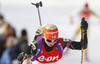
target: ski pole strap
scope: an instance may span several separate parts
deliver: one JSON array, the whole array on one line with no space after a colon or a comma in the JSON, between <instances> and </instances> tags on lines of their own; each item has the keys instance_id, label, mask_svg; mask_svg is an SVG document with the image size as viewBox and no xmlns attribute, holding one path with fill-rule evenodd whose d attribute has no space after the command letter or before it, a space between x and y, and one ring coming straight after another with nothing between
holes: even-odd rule
<instances>
[{"instance_id":1,"label":"ski pole strap","mask_svg":"<svg viewBox=\"0 0 100 64\"><path fill-rule=\"evenodd\" d=\"M42 50L43 45L42 40L42 36L38 36L40 37L37 37L37 43L38 47L36 53L32 59L30 60L33 61L38 57Z\"/></svg>"}]
</instances>

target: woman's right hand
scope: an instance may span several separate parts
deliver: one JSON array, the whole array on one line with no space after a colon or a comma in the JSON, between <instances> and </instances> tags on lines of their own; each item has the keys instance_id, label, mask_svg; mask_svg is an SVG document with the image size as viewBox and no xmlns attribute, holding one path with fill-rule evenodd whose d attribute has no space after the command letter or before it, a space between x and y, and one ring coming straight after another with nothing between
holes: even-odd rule
<instances>
[{"instance_id":1,"label":"woman's right hand","mask_svg":"<svg viewBox=\"0 0 100 64\"><path fill-rule=\"evenodd\" d=\"M23 52L19 54L17 58L18 61L22 61L22 60L24 56L24 52Z\"/></svg>"},{"instance_id":2,"label":"woman's right hand","mask_svg":"<svg viewBox=\"0 0 100 64\"><path fill-rule=\"evenodd\" d=\"M17 58L18 61L22 61L25 56L25 60L26 59L30 56L23 52L19 54Z\"/></svg>"}]
</instances>

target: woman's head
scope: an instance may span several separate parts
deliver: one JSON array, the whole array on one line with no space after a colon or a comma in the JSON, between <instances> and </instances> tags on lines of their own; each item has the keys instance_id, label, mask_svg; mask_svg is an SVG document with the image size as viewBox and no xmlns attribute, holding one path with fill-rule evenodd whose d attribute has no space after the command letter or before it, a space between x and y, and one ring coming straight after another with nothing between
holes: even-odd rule
<instances>
[{"instance_id":1,"label":"woman's head","mask_svg":"<svg viewBox=\"0 0 100 64\"><path fill-rule=\"evenodd\" d=\"M58 29L55 25L51 24L47 25L44 29L44 32L43 36L48 39L53 40L58 38Z\"/></svg>"},{"instance_id":2,"label":"woman's head","mask_svg":"<svg viewBox=\"0 0 100 64\"><path fill-rule=\"evenodd\" d=\"M88 8L89 4L88 6L88 3L85 3L84 7L87 8Z\"/></svg>"},{"instance_id":3,"label":"woman's head","mask_svg":"<svg viewBox=\"0 0 100 64\"><path fill-rule=\"evenodd\" d=\"M47 45L50 47L51 47L57 42L58 36L58 29L55 25L51 24L47 24L49 25L45 26L43 34L43 36Z\"/></svg>"}]
</instances>

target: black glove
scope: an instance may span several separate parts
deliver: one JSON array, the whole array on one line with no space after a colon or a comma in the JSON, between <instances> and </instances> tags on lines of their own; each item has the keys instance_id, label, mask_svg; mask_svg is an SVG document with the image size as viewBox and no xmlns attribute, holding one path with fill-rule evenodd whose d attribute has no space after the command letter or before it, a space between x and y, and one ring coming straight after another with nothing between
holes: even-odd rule
<instances>
[{"instance_id":1,"label":"black glove","mask_svg":"<svg viewBox=\"0 0 100 64\"><path fill-rule=\"evenodd\" d=\"M18 61L22 61L25 55L25 53L23 52L19 54L17 58ZM24 58L26 59L31 56L28 55Z\"/></svg>"},{"instance_id":2,"label":"black glove","mask_svg":"<svg viewBox=\"0 0 100 64\"><path fill-rule=\"evenodd\" d=\"M28 54L29 56L31 54L32 46L30 45L31 46L27 46L24 52Z\"/></svg>"},{"instance_id":3,"label":"black glove","mask_svg":"<svg viewBox=\"0 0 100 64\"><path fill-rule=\"evenodd\" d=\"M24 56L22 55L25 53L20 53L17 58L18 61L22 61L22 60Z\"/></svg>"},{"instance_id":4,"label":"black glove","mask_svg":"<svg viewBox=\"0 0 100 64\"><path fill-rule=\"evenodd\" d=\"M82 18L81 25L81 29L83 29L87 30L88 28L88 24L86 20L85 22L85 18Z\"/></svg>"}]
</instances>

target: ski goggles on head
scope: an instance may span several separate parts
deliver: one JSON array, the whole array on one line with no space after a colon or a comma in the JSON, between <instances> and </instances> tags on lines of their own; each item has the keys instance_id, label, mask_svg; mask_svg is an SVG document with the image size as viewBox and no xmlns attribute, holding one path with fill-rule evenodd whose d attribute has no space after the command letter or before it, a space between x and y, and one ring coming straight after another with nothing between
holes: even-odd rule
<instances>
[{"instance_id":1,"label":"ski goggles on head","mask_svg":"<svg viewBox=\"0 0 100 64\"><path fill-rule=\"evenodd\" d=\"M54 40L46 39L46 41L51 42L56 42L58 40L56 39Z\"/></svg>"}]
</instances>

